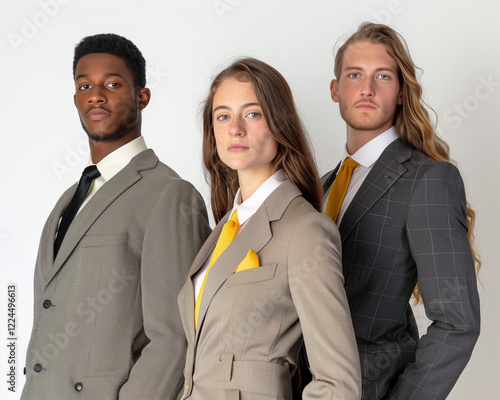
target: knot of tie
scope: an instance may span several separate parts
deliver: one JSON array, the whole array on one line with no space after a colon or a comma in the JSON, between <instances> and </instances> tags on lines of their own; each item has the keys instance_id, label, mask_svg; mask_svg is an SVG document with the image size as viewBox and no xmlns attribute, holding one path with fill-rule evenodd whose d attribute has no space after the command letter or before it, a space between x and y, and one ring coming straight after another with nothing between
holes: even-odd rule
<instances>
[{"instance_id":1,"label":"knot of tie","mask_svg":"<svg viewBox=\"0 0 500 400\"><path fill-rule=\"evenodd\" d=\"M350 168L352 174L352 170L358 166L360 164L350 157L347 157L344 161L341 167L341 169ZM341 171L338 172L341 173Z\"/></svg>"},{"instance_id":2,"label":"knot of tie","mask_svg":"<svg viewBox=\"0 0 500 400\"><path fill-rule=\"evenodd\" d=\"M82 175L93 180L94 179L100 176L101 174L97 168L96 165L91 165L87 167L86 167L83 172Z\"/></svg>"}]
</instances>

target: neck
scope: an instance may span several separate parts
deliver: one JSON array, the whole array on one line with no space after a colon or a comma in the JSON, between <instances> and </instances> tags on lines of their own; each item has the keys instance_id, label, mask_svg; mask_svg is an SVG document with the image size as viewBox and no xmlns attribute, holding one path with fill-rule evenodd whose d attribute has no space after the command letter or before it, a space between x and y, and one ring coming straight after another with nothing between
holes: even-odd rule
<instances>
[{"instance_id":1,"label":"neck","mask_svg":"<svg viewBox=\"0 0 500 400\"><path fill-rule=\"evenodd\" d=\"M251 197L260 186L270 177L274 174L275 170L267 170L265 171L259 171L259 173L252 171L247 172L243 171L238 171L238 180L240 189L241 197L242 202L246 200Z\"/></svg>"},{"instance_id":2,"label":"neck","mask_svg":"<svg viewBox=\"0 0 500 400\"><path fill-rule=\"evenodd\" d=\"M102 159L124 145L130 142L140 136L140 132L139 134L131 136L123 136L115 140L109 141L95 141L89 138L89 145L91 156L92 162L95 164L99 163Z\"/></svg>"},{"instance_id":3,"label":"neck","mask_svg":"<svg viewBox=\"0 0 500 400\"><path fill-rule=\"evenodd\" d=\"M390 128L390 126L386 127L385 126L375 130L361 130L353 128L346 124L346 143L347 151L351 156L358 151L362 147L366 144L385 131Z\"/></svg>"}]
</instances>

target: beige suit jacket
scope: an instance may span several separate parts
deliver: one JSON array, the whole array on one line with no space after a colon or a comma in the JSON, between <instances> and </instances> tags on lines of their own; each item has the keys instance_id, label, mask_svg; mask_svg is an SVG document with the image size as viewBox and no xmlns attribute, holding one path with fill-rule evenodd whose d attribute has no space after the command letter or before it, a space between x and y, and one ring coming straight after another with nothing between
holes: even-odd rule
<instances>
[{"instance_id":1,"label":"beige suit jacket","mask_svg":"<svg viewBox=\"0 0 500 400\"><path fill-rule=\"evenodd\" d=\"M158 160L153 150L146 150L132 159L130 163L98 191L76 217L70 226L55 261L53 257L54 239L59 219L74 193L76 185L63 194L50 215L42 233L34 280L34 323L26 361L26 383L22 396L22 400L121 399L139 400L176 399L181 388L186 343L182 330L176 299L193 259L209 233L206 211L203 200L195 188Z\"/></svg>"},{"instance_id":2,"label":"beige suit jacket","mask_svg":"<svg viewBox=\"0 0 500 400\"><path fill-rule=\"evenodd\" d=\"M192 278L201 267L215 246L226 218L218 224L194 261L187 280L179 295L179 304L182 321L188 342L183 399L291 399L291 378L296 368L296 361L303 337L306 343L314 379L305 390L303 398L342 399L360 399L360 373L359 358L344 288L341 270L339 233L334 223L327 217L319 213L306 201L293 183L286 181L271 194L213 266L208 275L203 295L196 334L194 324L194 296ZM259 255L260 267L234 273L236 268L251 248Z\"/></svg>"}]
</instances>

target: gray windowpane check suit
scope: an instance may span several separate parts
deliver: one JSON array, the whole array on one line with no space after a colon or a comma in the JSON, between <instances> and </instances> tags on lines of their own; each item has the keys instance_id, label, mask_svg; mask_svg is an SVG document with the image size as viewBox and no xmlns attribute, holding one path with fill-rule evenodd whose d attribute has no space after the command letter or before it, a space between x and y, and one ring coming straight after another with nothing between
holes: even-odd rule
<instances>
[{"instance_id":1,"label":"gray windowpane check suit","mask_svg":"<svg viewBox=\"0 0 500 400\"><path fill-rule=\"evenodd\" d=\"M414 150L398 139L387 147L376 162L345 212L339 227L342 240L343 266L346 290L360 355L363 380L363 399L432 400L445 399L468 361L479 334L480 316L474 263L467 237L466 202L464 186L458 170L449 162L438 162ZM420 339L409 301L417 279L427 315L432 322L428 330ZM336 175L336 169L323 177L324 190L330 187Z\"/></svg>"}]
</instances>

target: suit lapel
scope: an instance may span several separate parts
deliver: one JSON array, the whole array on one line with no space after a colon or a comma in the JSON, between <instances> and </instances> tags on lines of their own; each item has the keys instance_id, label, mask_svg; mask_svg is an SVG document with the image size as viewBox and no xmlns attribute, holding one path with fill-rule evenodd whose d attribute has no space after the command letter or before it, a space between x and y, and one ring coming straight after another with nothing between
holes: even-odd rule
<instances>
[{"instance_id":1,"label":"suit lapel","mask_svg":"<svg viewBox=\"0 0 500 400\"><path fill-rule=\"evenodd\" d=\"M190 279L189 277L180 292L179 299L179 308L182 322L186 337L189 345L194 347L195 334L194 323L194 310L195 306L194 297L194 290L191 277Z\"/></svg>"},{"instance_id":2,"label":"suit lapel","mask_svg":"<svg viewBox=\"0 0 500 400\"><path fill-rule=\"evenodd\" d=\"M341 165L340 161L335 168L324 176L321 179L324 193L326 194L335 180L337 173Z\"/></svg>"},{"instance_id":3,"label":"suit lapel","mask_svg":"<svg viewBox=\"0 0 500 400\"><path fill-rule=\"evenodd\" d=\"M37 261L39 264L42 277L43 287L44 289L48 283L48 280L51 275L51 271L54 263L54 244L56 231L61 217L64 211L68 205L76 190L78 184L75 184L66 191L60 198L58 202L49 216L41 234L42 239L40 244L39 255Z\"/></svg>"},{"instance_id":4,"label":"suit lapel","mask_svg":"<svg viewBox=\"0 0 500 400\"><path fill-rule=\"evenodd\" d=\"M138 171L154 168L158 162L158 159L152 150L145 150L132 159L129 164L111 179L102 186L75 218L69 228L62 243L56 258L50 268L46 268L46 273L44 273L46 285L48 285L53 278L64 264L80 241L90 228L106 209L120 196L133 185L141 179L141 175ZM62 212L62 210L55 218L57 222L53 225L55 234L55 227ZM65 202L65 206L70 202L71 196ZM52 238L52 243L48 245L53 248L53 236L48 236ZM53 250L46 253L53 257Z\"/></svg>"},{"instance_id":5,"label":"suit lapel","mask_svg":"<svg viewBox=\"0 0 500 400\"><path fill-rule=\"evenodd\" d=\"M194 276L204 264L207 259L210 255L214 248L222 230L222 227L229 217L227 213L214 229L203 245L192 263L187 281L183 288L183 301L180 305L182 317L184 321L185 332L189 342L194 345L195 334L194 319L194 313L195 307L193 278Z\"/></svg>"},{"instance_id":6,"label":"suit lapel","mask_svg":"<svg viewBox=\"0 0 500 400\"><path fill-rule=\"evenodd\" d=\"M250 249L253 249L257 254L268 243L272 236L270 222L280 219L289 203L296 197L301 194L297 187L289 181L286 181L269 196L264 203L251 218L246 225L230 245L221 255L213 265L207 277L199 312L198 321L199 327L201 327L212 299L222 285L235 270L238 264L243 260ZM198 266L196 271L201 267L214 247L222 229L224 223L230 215L226 215L222 221L216 228L211 236L215 238L209 238L208 249L204 249L200 258L197 257ZM194 328L194 303L191 311L193 328ZM198 337L201 329L197 328L196 337Z\"/></svg>"},{"instance_id":7,"label":"suit lapel","mask_svg":"<svg viewBox=\"0 0 500 400\"><path fill-rule=\"evenodd\" d=\"M346 211L339 226L339 230L343 241L359 221L372 207L394 184L407 170L403 163L411 157L412 150L399 139L397 139L387 147L376 162L359 189Z\"/></svg>"},{"instance_id":8,"label":"suit lapel","mask_svg":"<svg viewBox=\"0 0 500 400\"><path fill-rule=\"evenodd\" d=\"M262 206L252 217L248 223L240 232L230 245L219 257L210 270L206 281L198 317L198 325L197 334L202 323L212 299L221 286L229 276L233 274L237 266L245 257L249 249L253 249L257 254L272 237L267 210Z\"/></svg>"}]
</instances>

